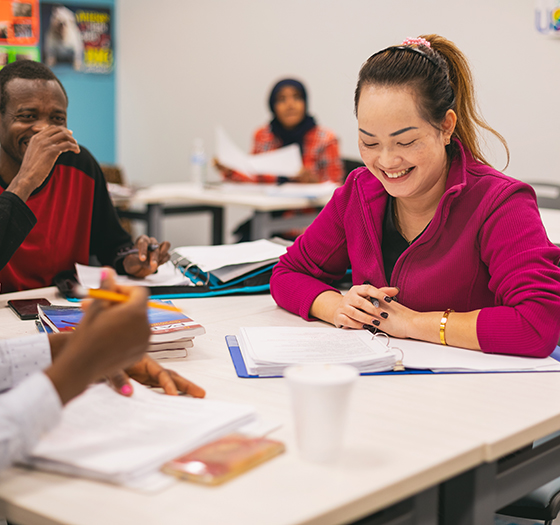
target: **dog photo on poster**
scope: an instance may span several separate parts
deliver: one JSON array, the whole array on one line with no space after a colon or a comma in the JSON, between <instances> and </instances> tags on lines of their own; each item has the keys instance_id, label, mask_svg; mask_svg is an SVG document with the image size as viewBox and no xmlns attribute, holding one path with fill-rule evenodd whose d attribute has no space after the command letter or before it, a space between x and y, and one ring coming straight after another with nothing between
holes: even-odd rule
<instances>
[{"instance_id":1,"label":"dog photo on poster","mask_svg":"<svg viewBox=\"0 0 560 525\"><path fill-rule=\"evenodd\" d=\"M40 8L41 20L41 41L42 61L50 67L62 65L81 72L106 74L112 72L114 61L112 39L112 14L110 8L56 3L47 3L41 2Z\"/></svg>"}]
</instances>

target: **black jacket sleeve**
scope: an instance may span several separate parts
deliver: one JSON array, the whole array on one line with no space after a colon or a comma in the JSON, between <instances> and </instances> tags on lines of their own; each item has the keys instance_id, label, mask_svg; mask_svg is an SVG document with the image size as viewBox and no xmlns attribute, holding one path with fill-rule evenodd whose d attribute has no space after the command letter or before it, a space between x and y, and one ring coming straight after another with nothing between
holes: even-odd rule
<instances>
[{"instance_id":1,"label":"black jacket sleeve","mask_svg":"<svg viewBox=\"0 0 560 525\"><path fill-rule=\"evenodd\" d=\"M118 271L122 274L122 270L119 265L118 255L120 251L133 246L132 238L122 227L114 207L109 196L105 179L99 164L85 148L81 147L82 151L87 154L83 167L89 175L93 177L95 182L90 244L90 254L95 255L102 265L116 266Z\"/></svg>"},{"instance_id":2,"label":"black jacket sleeve","mask_svg":"<svg viewBox=\"0 0 560 525\"><path fill-rule=\"evenodd\" d=\"M0 196L0 270L10 261L12 256L22 243L35 225L37 220L33 213L23 201L16 195L10 192L4 191Z\"/></svg>"}]
</instances>

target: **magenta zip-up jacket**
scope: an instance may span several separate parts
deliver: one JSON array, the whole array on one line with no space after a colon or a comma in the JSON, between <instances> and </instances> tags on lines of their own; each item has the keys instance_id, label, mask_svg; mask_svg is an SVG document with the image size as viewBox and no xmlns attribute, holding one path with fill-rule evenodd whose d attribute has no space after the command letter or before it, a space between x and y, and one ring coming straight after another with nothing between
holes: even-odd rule
<instances>
[{"instance_id":1,"label":"magenta zip-up jacket","mask_svg":"<svg viewBox=\"0 0 560 525\"><path fill-rule=\"evenodd\" d=\"M380 182L365 167L354 170L316 219L288 250L275 267L271 280L271 294L280 306L308 320L310 307L317 296L327 290L339 291L329 285L351 267L353 284L358 285L368 281L375 287L394 286L399 288L399 303L417 311L444 311L449 308L461 313L481 309L477 322L478 339L483 352L540 357L548 356L556 347L560 333L560 249L549 241L540 217L533 189L529 185L504 175L490 167L478 162L458 143L459 150L451 164L445 191L431 222L423 233L399 258L392 273L391 284L386 281L381 250L382 225L388 196Z\"/></svg>"}]
</instances>

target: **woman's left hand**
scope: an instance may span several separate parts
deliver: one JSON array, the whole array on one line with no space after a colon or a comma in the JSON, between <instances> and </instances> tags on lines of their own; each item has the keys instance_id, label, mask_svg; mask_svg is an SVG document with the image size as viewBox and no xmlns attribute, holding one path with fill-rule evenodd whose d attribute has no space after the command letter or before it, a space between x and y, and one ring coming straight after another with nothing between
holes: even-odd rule
<instances>
[{"instance_id":1,"label":"woman's left hand","mask_svg":"<svg viewBox=\"0 0 560 525\"><path fill-rule=\"evenodd\" d=\"M167 395L178 395L178 393L183 393L197 398L201 398L205 397L205 390L173 371L165 368L148 356L144 356L143 359L125 370L118 373L109 378L109 381L116 390L123 395L130 396L133 391L129 378L133 379L145 385L155 387L161 387Z\"/></svg>"},{"instance_id":2,"label":"woman's left hand","mask_svg":"<svg viewBox=\"0 0 560 525\"><path fill-rule=\"evenodd\" d=\"M352 287L340 301L334 313L334 326L353 328L360 328L365 324L373 326L390 335L401 338L413 337L414 321L420 314L398 303L398 288L377 288L371 285L365 284Z\"/></svg>"},{"instance_id":3,"label":"woman's left hand","mask_svg":"<svg viewBox=\"0 0 560 525\"><path fill-rule=\"evenodd\" d=\"M369 293L370 297L377 299L382 306L385 315L381 316L377 316L376 320L380 323L375 327L393 337L402 338L414 338L415 319L421 314L406 307L398 302L398 295L394 295L389 303L384 299L388 296L383 291L371 286L375 291Z\"/></svg>"}]
</instances>

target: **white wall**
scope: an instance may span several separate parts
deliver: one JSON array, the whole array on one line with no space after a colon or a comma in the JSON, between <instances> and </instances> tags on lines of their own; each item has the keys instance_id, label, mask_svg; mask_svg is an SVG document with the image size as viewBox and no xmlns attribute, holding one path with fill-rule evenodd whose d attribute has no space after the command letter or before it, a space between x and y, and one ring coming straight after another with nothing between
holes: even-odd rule
<instances>
[{"instance_id":1,"label":"white wall","mask_svg":"<svg viewBox=\"0 0 560 525\"><path fill-rule=\"evenodd\" d=\"M511 161L506 173L524 180L560 181L560 41L541 36L533 27L534 0L157 0L118 0L117 157L132 182L139 184L185 180L188 175L188 155L195 137L202 137L211 155L216 124L222 124L240 146L249 150L253 129L269 120L267 101L270 88L277 79L290 75L303 80L308 88L310 112L339 135L343 156L358 157L352 100L358 69L370 54L384 47L400 43L404 37L437 32L456 42L469 58L473 68L481 111L491 125L505 136L511 151ZM174 218L166 221L166 236L175 244L203 244L209 240L207 220ZM502 168L506 159L501 149L491 140L488 155L496 167Z\"/></svg>"}]
</instances>

